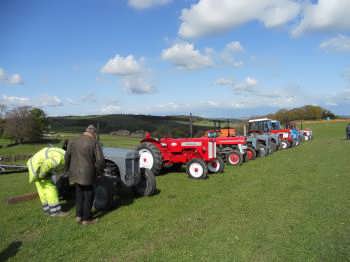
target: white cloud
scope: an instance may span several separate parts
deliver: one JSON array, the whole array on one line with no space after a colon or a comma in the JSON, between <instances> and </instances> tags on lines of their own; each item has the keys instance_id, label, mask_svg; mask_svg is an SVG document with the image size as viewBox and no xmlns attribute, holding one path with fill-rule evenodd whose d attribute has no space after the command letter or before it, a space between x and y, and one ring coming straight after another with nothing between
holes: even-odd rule
<instances>
[{"instance_id":1,"label":"white cloud","mask_svg":"<svg viewBox=\"0 0 350 262\"><path fill-rule=\"evenodd\" d=\"M234 81L230 79L222 78L220 78L216 80L215 83L217 85L228 86L232 86L234 83Z\"/></svg>"},{"instance_id":2,"label":"white cloud","mask_svg":"<svg viewBox=\"0 0 350 262\"><path fill-rule=\"evenodd\" d=\"M22 77L18 74L14 74L10 76L8 80L8 84L9 83L14 85L23 84L23 82Z\"/></svg>"},{"instance_id":3,"label":"white cloud","mask_svg":"<svg viewBox=\"0 0 350 262\"><path fill-rule=\"evenodd\" d=\"M234 91L239 92L250 92L254 91L254 87L258 84L258 82L255 78L249 77L247 77L244 81L234 85L233 88Z\"/></svg>"},{"instance_id":4,"label":"white cloud","mask_svg":"<svg viewBox=\"0 0 350 262\"><path fill-rule=\"evenodd\" d=\"M258 84L256 83L258 83L256 79L249 77L247 77L245 81L248 86L254 86Z\"/></svg>"},{"instance_id":5,"label":"white cloud","mask_svg":"<svg viewBox=\"0 0 350 262\"><path fill-rule=\"evenodd\" d=\"M11 96L3 95L1 99L0 100L1 104L4 104L8 106L30 106L31 104L31 100L29 98L25 97L21 97Z\"/></svg>"},{"instance_id":6,"label":"white cloud","mask_svg":"<svg viewBox=\"0 0 350 262\"><path fill-rule=\"evenodd\" d=\"M350 37L343 35L339 34L339 35L333 38L329 39L325 41L320 44L320 48L327 51L342 52L350 52Z\"/></svg>"},{"instance_id":7,"label":"white cloud","mask_svg":"<svg viewBox=\"0 0 350 262\"><path fill-rule=\"evenodd\" d=\"M240 42L238 41L233 41L229 43L228 43L225 48L226 48L226 50L233 52L240 52L244 51L244 49Z\"/></svg>"},{"instance_id":8,"label":"white cloud","mask_svg":"<svg viewBox=\"0 0 350 262\"><path fill-rule=\"evenodd\" d=\"M342 74L343 78L348 81L350 81L350 67L349 67L345 68L345 69Z\"/></svg>"},{"instance_id":9,"label":"white cloud","mask_svg":"<svg viewBox=\"0 0 350 262\"><path fill-rule=\"evenodd\" d=\"M67 104L72 105L78 105L79 103L74 100L70 98L66 98L65 100Z\"/></svg>"},{"instance_id":10,"label":"white cloud","mask_svg":"<svg viewBox=\"0 0 350 262\"><path fill-rule=\"evenodd\" d=\"M100 111L101 111L102 114L108 114L119 113L121 111L121 107L117 105L109 105L102 107Z\"/></svg>"},{"instance_id":11,"label":"white cloud","mask_svg":"<svg viewBox=\"0 0 350 262\"><path fill-rule=\"evenodd\" d=\"M236 54L240 53L244 51L244 49L240 42L238 41L233 41L229 43L228 43L223 50L220 55L222 62L226 64L237 68L243 66L244 63L242 61L238 60L235 58Z\"/></svg>"},{"instance_id":12,"label":"white cloud","mask_svg":"<svg viewBox=\"0 0 350 262\"><path fill-rule=\"evenodd\" d=\"M95 103L97 102L97 98L95 93L91 92L86 93L88 94L81 96L83 97L80 97L81 102L86 103Z\"/></svg>"},{"instance_id":13,"label":"white cloud","mask_svg":"<svg viewBox=\"0 0 350 262\"><path fill-rule=\"evenodd\" d=\"M154 93L155 90L153 86L145 81L146 80L141 77L127 77L122 80L124 88L128 93L135 94L147 94Z\"/></svg>"},{"instance_id":14,"label":"white cloud","mask_svg":"<svg viewBox=\"0 0 350 262\"><path fill-rule=\"evenodd\" d=\"M7 76L5 71L3 70L5 69L0 68L0 80L7 80Z\"/></svg>"},{"instance_id":15,"label":"white cloud","mask_svg":"<svg viewBox=\"0 0 350 262\"><path fill-rule=\"evenodd\" d=\"M39 97L37 103L34 103L38 106L43 107L56 107L63 106L63 102L56 96L42 95L44 96Z\"/></svg>"},{"instance_id":16,"label":"white cloud","mask_svg":"<svg viewBox=\"0 0 350 262\"><path fill-rule=\"evenodd\" d=\"M326 102L325 105L330 106L338 106L338 104L334 102Z\"/></svg>"},{"instance_id":17,"label":"white cloud","mask_svg":"<svg viewBox=\"0 0 350 262\"><path fill-rule=\"evenodd\" d=\"M138 60L140 61L135 60L134 56L133 55L129 55L125 57L123 57L117 54L114 58L112 58L102 67L101 72L103 73L121 76L125 76L129 75L140 74L143 70L141 63L142 63L142 59Z\"/></svg>"},{"instance_id":18,"label":"white cloud","mask_svg":"<svg viewBox=\"0 0 350 262\"><path fill-rule=\"evenodd\" d=\"M191 38L218 33L251 21L260 21L267 27L277 27L287 23L295 18L300 13L300 4L291 0L247 0L243 1L223 0L219 1L215 0L200 0L199 2L193 5L188 9L183 9L180 18L182 22L179 31L179 35L186 38Z\"/></svg>"},{"instance_id":19,"label":"white cloud","mask_svg":"<svg viewBox=\"0 0 350 262\"><path fill-rule=\"evenodd\" d=\"M211 53L212 49L208 50L208 54L204 54L199 51L195 49L193 44L185 42L175 44L171 47L162 51L162 59L170 62L177 66L178 68L192 70L212 66L213 62L209 54Z\"/></svg>"},{"instance_id":20,"label":"white cloud","mask_svg":"<svg viewBox=\"0 0 350 262\"><path fill-rule=\"evenodd\" d=\"M255 78L251 77L248 76L244 81L237 83L234 81L230 79L222 78L217 79L215 82L216 85L226 86L232 88L235 92L239 93L246 92L250 92L254 91L254 87L258 84L258 82Z\"/></svg>"},{"instance_id":21,"label":"white cloud","mask_svg":"<svg viewBox=\"0 0 350 262\"><path fill-rule=\"evenodd\" d=\"M115 57L109 60L101 70L100 72L115 75L121 77L123 87L128 93L133 94L149 94L154 92L155 88L150 84L146 80L146 74L148 70L142 66L143 58L136 60L133 55L129 55L126 57L121 57L120 55L116 55Z\"/></svg>"},{"instance_id":22,"label":"white cloud","mask_svg":"<svg viewBox=\"0 0 350 262\"><path fill-rule=\"evenodd\" d=\"M154 6L158 6L167 4L171 2L173 0L128 0L128 2L129 6L130 6L137 9L143 9L150 8Z\"/></svg>"},{"instance_id":23,"label":"white cloud","mask_svg":"<svg viewBox=\"0 0 350 262\"><path fill-rule=\"evenodd\" d=\"M330 106L335 106L341 104L346 104L350 103L350 89L345 89L341 91L336 93L333 95L326 98L326 104Z\"/></svg>"},{"instance_id":24,"label":"white cloud","mask_svg":"<svg viewBox=\"0 0 350 262\"><path fill-rule=\"evenodd\" d=\"M305 32L316 31L325 31L346 30L350 30L350 18L349 14L350 6L350 0L318 0L318 2L314 4L309 3L304 6L303 11L303 17L300 22L298 26L292 31L292 36L299 36Z\"/></svg>"},{"instance_id":25,"label":"white cloud","mask_svg":"<svg viewBox=\"0 0 350 262\"><path fill-rule=\"evenodd\" d=\"M8 84L15 85L23 84L23 80L21 76L20 75L16 73L17 74L7 75L7 74L3 68L0 68L0 81L3 81Z\"/></svg>"}]
</instances>

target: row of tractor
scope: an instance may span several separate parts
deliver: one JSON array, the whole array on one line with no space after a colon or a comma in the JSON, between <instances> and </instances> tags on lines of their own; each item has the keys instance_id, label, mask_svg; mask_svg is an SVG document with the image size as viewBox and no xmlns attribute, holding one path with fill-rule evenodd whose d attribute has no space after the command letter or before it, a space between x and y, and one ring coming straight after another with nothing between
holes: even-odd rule
<instances>
[{"instance_id":1,"label":"row of tractor","mask_svg":"<svg viewBox=\"0 0 350 262\"><path fill-rule=\"evenodd\" d=\"M231 128L208 130L203 137L197 138L152 138L148 133L137 148L140 156L140 167L151 170L156 175L165 171L169 168L174 168L178 169L185 165L188 176L195 179L202 179L207 177L208 173L216 173L223 172L225 164L236 166L248 161L253 160L257 157L264 157L271 154L276 151L285 149L299 145L304 140L310 140L312 137L312 130L299 130L294 127L282 128L279 121L265 118L259 119L248 120L247 135L243 136L236 135L236 130Z\"/></svg>"}]
</instances>

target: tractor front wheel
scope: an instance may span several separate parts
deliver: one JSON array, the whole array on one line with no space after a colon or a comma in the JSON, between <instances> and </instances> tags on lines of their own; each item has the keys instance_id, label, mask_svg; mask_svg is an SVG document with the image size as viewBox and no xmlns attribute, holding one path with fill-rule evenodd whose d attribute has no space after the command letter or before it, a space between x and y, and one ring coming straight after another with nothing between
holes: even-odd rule
<instances>
[{"instance_id":1,"label":"tractor front wheel","mask_svg":"<svg viewBox=\"0 0 350 262\"><path fill-rule=\"evenodd\" d=\"M157 146L150 142L143 142L138 146L136 150L139 152L140 158L140 168L144 168L149 169L153 172L154 175L159 175L160 172L162 168L162 156L160 151Z\"/></svg>"},{"instance_id":2,"label":"tractor front wheel","mask_svg":"<svg viewBox=\"0 0 350 262\"><path fill-rule=\"evenodd\" d=\"M220 158L217 158L213 160L208 163L208 169L209 173L222 173L224 170L224 166L225 164L222 158L218 157Z\"/></svg>"},{"instance_id":3,"label":"tractor front wheel","mask_svg":"<svg viewBox=\"0 0 350 262\"><path fill-rule=\"evenodd\" d=\"M156 179L152 171L150 170L145 168L141 168L140 170L141 174L140 175L141 177L139 182L134 188L135 193L139 195L140 196L149 196L154 194L156 190Z\"/></svg>"},{"instance_id":4,"label":"tractor front wheel","mask_svg":"<svg viewBox=\"0 0 350 262\"><path fill-rule=\"evenodd\" d=\"M281 142L281 149L284 149L282 150L287 149L291 146L290 145L289 141L285 140L284 140L282 141Z\"/></svg>"},{"instance_id":5,"label":"tractor front wheel","mask_svg":"<svg viewBox=\"0 0 350 262\"><path fill-rule=\"evenodd\" d=\"M235 166L236 166L240 165L243 161L243 157L239 151L235 150L233 150L233 151L227 154L227 161L230 165Z\"/></svg>"},{"instance_id":6,"label":"tractor front wheel","mask_svg":"<svg viewBox=\"0 0 350 262\"><path fill-rule=\"evenodd\" d=\"M248 147L246 151L247 156L248 160L255 160L256 158L256 152L253 148L249 147Z\"/></svg>"},{"instance_id":7,"label":"tractor front wheel","mask_svg":"<svg viewBox=\"0 0 350 262\"><path fill-rule=\"evenodd\" d=\"M197 179L203 179L207 178L208 168L205 162L201 159L191 159L186 165L186 172L190 178Z\"/></svg>"}]
</instances>

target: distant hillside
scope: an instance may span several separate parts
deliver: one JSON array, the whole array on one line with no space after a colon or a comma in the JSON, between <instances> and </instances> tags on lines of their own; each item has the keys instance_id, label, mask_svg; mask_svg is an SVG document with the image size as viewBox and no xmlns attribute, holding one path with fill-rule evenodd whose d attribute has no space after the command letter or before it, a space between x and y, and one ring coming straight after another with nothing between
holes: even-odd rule
<instances>
[{"instance_id":1,"label":"distant hillside","mask_svg":"<svg viewBox=\"0 0 350 262\"><path fill-rule=\"evenodd\" d=\"M177 136L189 136L189 116L159 116L114 114L112 115L101 115L79 116L48 117L50 126L53 131L77 132L81 132L90 124L99 125L101 133L108 133L119 130L126 130L133 132L140 130L148 131L157 135L165 136L167 135L176 137ZM213 120L195 116L192 117L194 125L193 133L197 134L204 130L213 128ZM239 123L241 120L230 120L232 125Z\"/></svg>"}]
</instances>

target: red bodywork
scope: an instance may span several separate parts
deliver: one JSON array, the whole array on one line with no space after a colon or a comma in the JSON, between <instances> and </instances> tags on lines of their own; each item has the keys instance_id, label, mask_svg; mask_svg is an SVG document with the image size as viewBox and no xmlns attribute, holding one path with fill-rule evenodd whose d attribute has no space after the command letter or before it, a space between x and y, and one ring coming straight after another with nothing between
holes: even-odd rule
<instances>
[{"instance_id":1,"label":"red bodywork","mask_svg":"<svg viewBox=\"0 0 350 262\"><path fill-rule=\"evenodd\" d=\"M216 159L216 139L212 138L203 137L199 138L167 138L155 139L147 135L141 142L148 142L152 143L157 146L161 153L164 166L169 164L182 163L184 164L191 160L195 158L199 158L207 162L211 161Z\"/></svg>"},{"instance_id":2,"label":"red bodywork","mask_svg":"<svg viewBox=\"0 0 350 262\"><path fill-rule=\"evenodd\" d=\"M205 132L205 136L203 137L207 137L210 133L215 133L219 136L216 137L216 145L220 147L220 146L224 147L225 146L242 145L246 145L247 143L247 138L244 136L229 136L226 134L220 131L209 130ZM233 130L234 130L234 134L235 133L235 129L230 129Z\"/></svg>"},{"instance_id":3,"label":"red bodywork","mask_svg":"<svg viewBox=\"0 0 350 262\"><path fill-rule=\"evenodd\" d=\"M238 136L234 137L218 137L216 138L216 142L217 146L223 145L222 146L240 145L245 145L247 144L247 140L246 137L242 136Z\"/></svg>"},{"instance_id":4,"label":"red bodywork","mask_svg":"<svg viewBox=\"0 0 350 262\"><path fill-rule=\"evenodd\" d=\"M270 132L274 134L278 134L280 138L280 140L286 140L290 142L291 144L293 141L293 139L291 135L291 130L289 129L279 129L277 130L271 130Z\"/></svg>"}]
</instances>

